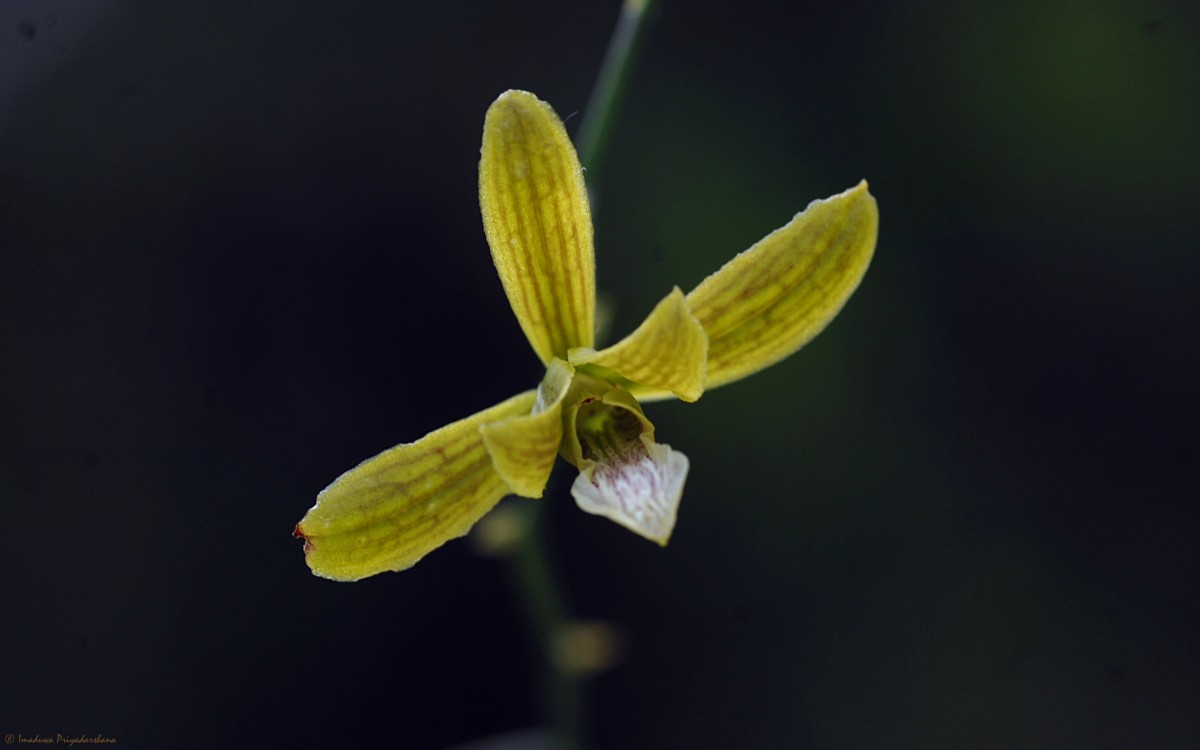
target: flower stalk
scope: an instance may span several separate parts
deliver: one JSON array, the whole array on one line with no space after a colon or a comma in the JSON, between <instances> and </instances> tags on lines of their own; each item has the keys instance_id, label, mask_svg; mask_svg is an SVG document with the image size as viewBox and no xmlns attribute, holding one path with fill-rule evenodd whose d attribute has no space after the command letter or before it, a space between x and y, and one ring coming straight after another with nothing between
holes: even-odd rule
<instances>
[{"instance_id":1,"label":"flower stalk","mask_svg":"<svg viewBox=\"0 0 1200 750\"><path fill-rule=\"evenodd\" d=\"M589 181L594 191L601 160L633 66L636 60L650 22L657 13L658 0L625 0L586 108L575 140L581 164L589 173Z\"/></svg>"},{"instance_id":2,"label":"flower stalk","mask_svg":"<svg viewBox=\"0 0 1200 750\"><path fill-rule=\"evenodd\" d=\"M583 672L571 669L556 654L557 646L570 624L569 611L557 566L551 553L545 529L545 507L543 503L523 504L513 511L521 514L524 531L507 561L513 585L525 610L541 656L541 664L546 676L543 698L545 712L555 730L554 738L561 750L585 750L584 684L586 676Z\"/></svg>"}]
</instances>

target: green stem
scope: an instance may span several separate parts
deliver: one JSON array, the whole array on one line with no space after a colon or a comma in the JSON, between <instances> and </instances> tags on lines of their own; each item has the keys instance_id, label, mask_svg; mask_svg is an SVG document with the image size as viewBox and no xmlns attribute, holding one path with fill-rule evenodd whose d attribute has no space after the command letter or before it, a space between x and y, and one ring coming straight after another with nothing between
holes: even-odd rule
<instances>
[{"instance_id":1,"label":"green stem","mask_svg":"<svg viewBox=\"0 0 1200 750\"><path fill-rule=\"evenodd\" d=\"M621 97L626 87L629 74L650 20L656 12L658 0L624 0L618 23L610 42L576 137L576 143L581 163L588 172L589 185L594 183Z\"/></svg>"},{"instance_id":2,"label":"green stem","mask_svg":"<svg viewBox=\"0 0 1200 750\"><path fill-rule=\"evenodd\" d=\"M581 750L585 747L583 727L583 680L581 675L565 668L555 655L556 641L568 624L568 611L563 590L550 557L543 518L545 501L521 502L519 508L525 529L510 561L510 567L539 645L547 674L546 709L557 731L557 740L561 750Z\"/></svg>"}]
</instances>

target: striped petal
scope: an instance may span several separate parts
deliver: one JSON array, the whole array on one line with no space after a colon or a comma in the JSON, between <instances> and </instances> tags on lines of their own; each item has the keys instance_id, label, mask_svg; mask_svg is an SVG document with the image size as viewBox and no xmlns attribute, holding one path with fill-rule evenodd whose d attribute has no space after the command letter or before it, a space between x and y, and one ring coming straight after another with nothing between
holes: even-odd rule
<instances>
[{"instance_id":1,"label":"striped petal","mask_svg":"<svg viewBox=\"0 0 1200 750\"><path fill-rule=\"evenodd\" d=\"M574 375L574 369L562 360L554 359L539 387L532 413L484 425L481 429L485 444L492 457L494 467L510 486L515 494L531 498L540 498L550 474L561 443L563 401Z\"/></svg>"},{"instance_id":2,"label":"striped petal","mask_svg":"<svg viewBox=\"0 0 1200 750\"><path fill-rule=\"evenodd\" d=\"M534 350L546 365L555 357L566 360L569 348L593 346L595 297L594 280L595 269L590 211L580 163L561 121L547 103L524 91L507 91L493 103L486 114L480 164L480 201L485 231L495 265L514 313Z\"/></svg>"},{"instance_id":3,"label":"striped petal","mask_svg":"<svg viewBox=\"0 0 1200 750\"><path fill-rule=\"evenodd\" d=\"M432 432L416 442L393 447L343 474L318 495L316 503L296 527L294 534L305 539L306 562L316 575L337 580L356 580L385 571L404 570L447 541L463 535L504 496L513 490L496 470L480 429L487 424L528 414L535 403L536 393L531 390L472 416Z\"/></svg>"},{"instance_id":4,"label":"striped petal","mask_svg":"<svg viewBox=\"0 0 1200 750\"><path fill-rule=\"evenodd\" d=\"M661 301L634 332L618 343L598 352L591 349L574 349L569 354L569 361L574 366L589 365L612 371L631 384L657 391L669 391L684 401L694 402L702 395L705 385L708 341L701 324L691 312L682 291L677 287Z\"/></svg>"},{"instance_id":5,"label":"striped petal","mask_svg":"<svg viewBox=\"0 0 1200 750\"><path fill-rule=\"evenodd\" d=\"M854 188L828 199L815 201L791 221L733 259L687 295L687 303L708 336L707 389L741 379L783 359L811 340L833 319L857 287L873 255L878 229L878 209L865 181Z\"/></svg>"}]
</instances>

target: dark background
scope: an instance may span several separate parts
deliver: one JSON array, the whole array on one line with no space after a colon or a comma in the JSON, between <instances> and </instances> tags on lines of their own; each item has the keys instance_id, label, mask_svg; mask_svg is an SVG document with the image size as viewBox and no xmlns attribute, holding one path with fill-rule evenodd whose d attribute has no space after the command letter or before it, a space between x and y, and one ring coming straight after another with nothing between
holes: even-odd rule
<instances>
[{"instance_id":1,"label":"dark background","mask_svg":"<svg viewBox=\"0 0 1200 750\"><path fill-rule=\"evenodd\" d=\"M693 466L674 539L665 551L574 507L561 465L548 493L550 532L577 615L613 622L625 636L624 662L592 683L591 726L601 748L1184 748L1200 739L1200 553L1197 549L1197 248L1200 135L1200 49L1195 5L1184 2L843 3L666 2L647 40L596 189L598 284L617 301L614 334L627 333L674 283L686 289L810 202L869 179L883 216L875 263L839 320L803 352L764 373L686 404L648 406L661 439L688 454ZM535 647L501 565L454 541L409 571L342 585L312 577L290 532L322 486L362 459L535 385L541 370L509 311L487 253L476 198L478 149L485 107L507 87L536 91L576 128L617 14L618 3L3 2L0 14L0 733L115 736L119 747L386 747L432 750L540 723Z\"/></svg>"}]
</instances>

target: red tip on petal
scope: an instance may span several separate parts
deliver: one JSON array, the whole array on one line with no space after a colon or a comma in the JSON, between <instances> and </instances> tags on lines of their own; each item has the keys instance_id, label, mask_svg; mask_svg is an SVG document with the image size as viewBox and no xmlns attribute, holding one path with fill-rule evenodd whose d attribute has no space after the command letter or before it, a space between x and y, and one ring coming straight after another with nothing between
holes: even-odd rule
<instances>
[{"instance_id":1,"label":"red tip on petal","mask_svg":"<svg viewBox=\"0 0 1200 750\"><path fill-rule=\"evenodd\" d=\"M313 547L311 541L307 538L299 524L297 524L294 529L292 536L295 538L300 538L304 539L304 545L303 550L306 556L307 556Z\"/></svg>"}]
</instances>

